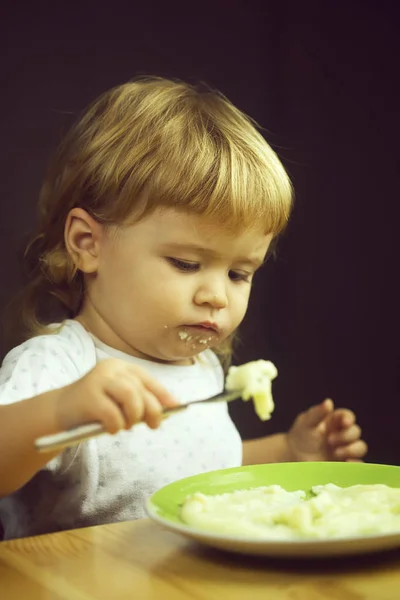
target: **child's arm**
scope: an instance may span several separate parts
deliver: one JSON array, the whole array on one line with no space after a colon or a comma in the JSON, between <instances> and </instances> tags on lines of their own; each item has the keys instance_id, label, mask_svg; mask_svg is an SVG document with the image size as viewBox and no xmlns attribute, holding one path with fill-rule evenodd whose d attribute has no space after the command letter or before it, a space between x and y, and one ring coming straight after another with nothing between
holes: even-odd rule
<instances>
[{"instance_id":1,"label":"child's arm","mask_svg":"<svg viewBox=\"0 0 400 600\"><path fill-rule=\"evenodd\" d=\"M291 462L296 460L287 442L287 434L281 433L243 442L243 452L242 465L248 465L281 462Z\"/></svg>"},{"instance_id":2,"label":"child's arm","mask_svg":"<svg viewBox=\"0 0 400 600\"><path fill-rule=\"evenodd\" d=\"M128 429L138 422L145 422L152 428L158 427L161 421L163 406L176 406L176 401L166 390L143 369L120 360L112 359L101 362L83 378L70 385L44 393L33 398L10 404L0 406L0 498L8 495L20 488L57 454L39 454L34 447L34 442L37 437L50 434L92 421L101 421L109 433L114 433L122 429Z\"/></svg>"},{"instance_id":3,"label":"child's arm","mask_svg":"<svg viewBox=\"0 0 400 600\"><path fill-rule=\"evenodd\" d=\"M58 432L54 408L58 401L61 390L53 390L31 399L0 407L0 497L6 496L23 486L38 471L58 453L41 454L35 451L34 446L35 439L41 436Z\"/></svg>"},{"instance_id":4,"label":"child's arm","mask_svg":"<svg viewBox=\"0 0 400 600\"><path fill-rule=\"evenodd\" d=\"M351 411L344 409L334 410L332 400L327 400L322 403L311 408L297 417L289 432L265 437L256 440L244 441L243 446L243 465L277 462L300 461L342 461L359 460L363 458L367 451L367 445L361 438L361 431L355 420L355 416Z\"/></svg>"}]
</instances>

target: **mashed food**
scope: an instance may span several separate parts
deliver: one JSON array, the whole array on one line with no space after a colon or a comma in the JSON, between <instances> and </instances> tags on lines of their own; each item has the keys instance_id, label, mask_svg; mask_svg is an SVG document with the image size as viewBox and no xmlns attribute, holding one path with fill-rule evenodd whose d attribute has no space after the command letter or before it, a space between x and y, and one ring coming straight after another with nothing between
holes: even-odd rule
<instances>
[{"instance_id":1,"label":"mashed food","mask_svg":"<svg viewBox=\"0 0 400 600\"><path fill-rule=\"evenodd\" d=\"M225 386L227 390L243 390L242 396L243 400L253 399L256 413L262 421L270 419L274 408L271 386L271 382L278 374L276 367L272 362L263 360L258 360L239 366L234 366L230 367L226 380Z\"/></svg>"},{"instance_id":2,"label":"mashed food","mask_svg":"<svg viewBox=\"0 0 400 600\"><path fill-rule=\"evenodd\" d=\"M331 484L312 487L312 494L307 496L304 491L289 492L276 485L232 492L213 496L197 493L186 498L181 510L181 518L187 525L218 534L226 534L236 536L275 540L292 540L349 537L400 532L400 488L392 488L382 484L368 485L357 485L345 488Z\"/></svg>"}]
</instances>

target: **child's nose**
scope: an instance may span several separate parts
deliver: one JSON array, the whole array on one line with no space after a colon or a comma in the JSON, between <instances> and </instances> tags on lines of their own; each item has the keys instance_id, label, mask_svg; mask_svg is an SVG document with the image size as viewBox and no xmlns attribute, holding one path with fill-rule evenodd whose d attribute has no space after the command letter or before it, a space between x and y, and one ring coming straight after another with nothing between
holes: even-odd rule
<instances>
[{"instance_id":1,"label":"child's nose","mask_svg":"<svg viewBox=\"0 0 400 600\"><path fill-rule=\"evenodd\" d=\"M213 297L212 304L214 308L221 309L226 307L227 305L227 299L225 294L214 294Z\"/></svg>"},{"instance_id":2,"label":"child's nose","mask_svg":"<svg viewBox=\"0 0 400 600\"><path fill-rule=\"evenodd\" d=\"M196 304L200 305L207 304L216 309L222 309L226 307L228 303L226 293L222 290L216 290L211 288L209 289L203 289L198 291L196 295L195 300Z\"/></svg>"}]
</instances>

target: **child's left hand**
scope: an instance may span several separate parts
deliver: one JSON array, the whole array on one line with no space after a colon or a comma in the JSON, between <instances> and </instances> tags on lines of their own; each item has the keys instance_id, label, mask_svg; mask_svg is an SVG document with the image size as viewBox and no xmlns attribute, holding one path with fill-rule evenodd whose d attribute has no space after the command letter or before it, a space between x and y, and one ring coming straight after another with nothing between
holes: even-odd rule
<instances>
[{"instance_id":1,"label":"child's left hand","mask_svg":"<svg viewBox=\"0 0 400 600\"><path fill-rule=\"evenodd\" d=\"M295 460L302 461L360 461L367 452L367 445L361 438L361 429L356 423L356 417L352 411L345 409L335 409L332 400L326 400L320 404L312 407L297 417L287 435L287 441Z\"/></svg>"}]
</instances>

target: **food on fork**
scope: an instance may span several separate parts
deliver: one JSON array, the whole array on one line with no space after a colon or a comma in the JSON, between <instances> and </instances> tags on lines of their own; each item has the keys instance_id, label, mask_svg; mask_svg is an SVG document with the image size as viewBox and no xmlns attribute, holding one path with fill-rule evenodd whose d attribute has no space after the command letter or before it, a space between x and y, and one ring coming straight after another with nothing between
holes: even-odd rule
<instances>
[{"instance_id":1,"label":"food on fork","mask_svg":"<svg viewBox=\"0 0 400 600\"><path fill-rule=\"evenodd\" d=\"M275 366L271 361L257 360L238 366L233 366L229 369L226 380L225 386L228 391L231 391L243 389L242 398L246 401L252 398L253 400L256 413L260 419L264 421L270 419L274 408L274 403L272 393L272 380L277 377L278 372Z\"/></svg>"}]
</instances>

